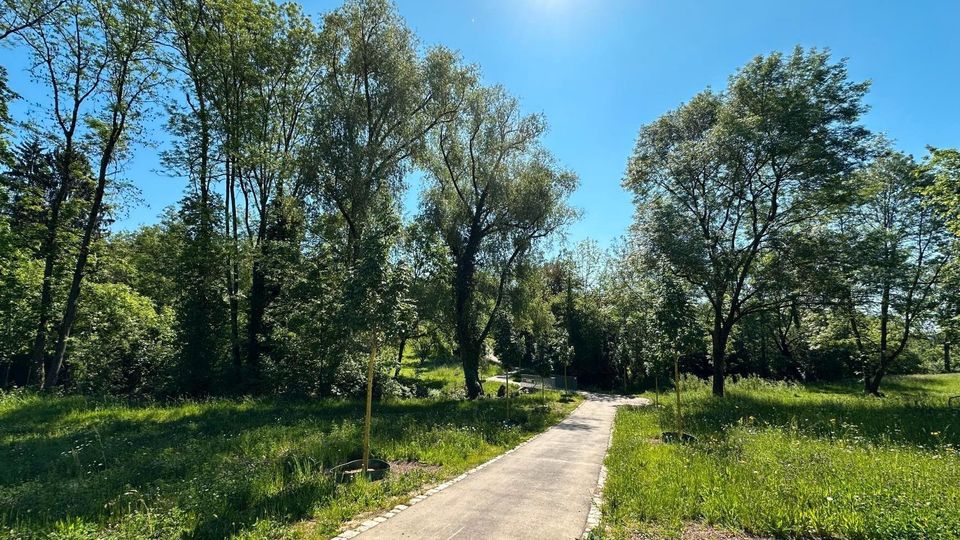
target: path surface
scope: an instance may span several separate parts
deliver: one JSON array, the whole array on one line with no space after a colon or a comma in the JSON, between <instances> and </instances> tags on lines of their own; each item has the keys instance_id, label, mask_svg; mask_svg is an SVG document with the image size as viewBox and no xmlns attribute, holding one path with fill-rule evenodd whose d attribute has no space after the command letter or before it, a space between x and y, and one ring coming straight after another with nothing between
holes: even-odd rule
<instances>
[{"instance_id":1,"label":"path surface","mask_svg":"<svg viewBox=\"0 0 960 540\"><path fill-rule=\"evenodd\" d=\"M479 471L416 504L356 537L360 540L389 539L431 539L454 540L485 539L545 539L558 540L579 538L584 531L593 495L607 448L617 405L646 404L646 400L587 394L587 399L571 415L530 442Z\"/></svg>"},{"instance_id":2,"label":"path surface","mask_svg":"<svg viewBox=\"0 0 960 540\"><path fill-rule=\"evenodd\" d=\"M512 387L528 388L531 389L540 390L541 386L539 382L535 383L516 379L512 374L511 377L511 383ZM505 375L497 375L486 378L486 381L491 382L500 383L501 385L505 383L506 379ZM554 389L551 383L545 386L545 388L550 389ZM511 392L515 392L515 388L511 388Z\"/></svg>"}]
</instances>

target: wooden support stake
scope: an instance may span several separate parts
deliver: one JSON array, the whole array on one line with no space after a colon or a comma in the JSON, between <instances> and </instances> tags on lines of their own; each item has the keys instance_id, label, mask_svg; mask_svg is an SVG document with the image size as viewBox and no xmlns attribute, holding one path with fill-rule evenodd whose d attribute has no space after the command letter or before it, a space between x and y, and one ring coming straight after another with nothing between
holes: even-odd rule
<instances>
[{"instance_id":1,"label":"wooden support stake","mask_svg":"<svg viewBox=\"0 0 960 540\"><path fill-rule=\"evenodd\" d=\"M378 345L376 335L371 338L371 344L367 375L366 402L365 420L363 446L363 456L362 463L364 476L369 470L369 461L372 415L372 409L373 387L375 360L376 358Z\"/></svg>"}]
</instances>

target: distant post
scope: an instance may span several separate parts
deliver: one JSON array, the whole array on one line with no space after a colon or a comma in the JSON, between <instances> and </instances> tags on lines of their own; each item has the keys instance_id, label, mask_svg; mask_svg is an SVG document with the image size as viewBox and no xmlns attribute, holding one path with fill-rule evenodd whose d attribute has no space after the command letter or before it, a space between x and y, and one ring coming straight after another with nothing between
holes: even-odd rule
<instances>
[{"instance_id":1,"label":"distant post","mask_svg":"<svg viewBox=\"0 0 960 540\"><path fill-rule=\"evenodd\" d=\"M371 338L370 354L368 363L367 378L365 419L363 445L363 453L362 460L363 474L367 474L369 467L370 441L371 436L372 410L373 386L375 362L378 346L376 331Z\"/></svg>"}]
</instances>

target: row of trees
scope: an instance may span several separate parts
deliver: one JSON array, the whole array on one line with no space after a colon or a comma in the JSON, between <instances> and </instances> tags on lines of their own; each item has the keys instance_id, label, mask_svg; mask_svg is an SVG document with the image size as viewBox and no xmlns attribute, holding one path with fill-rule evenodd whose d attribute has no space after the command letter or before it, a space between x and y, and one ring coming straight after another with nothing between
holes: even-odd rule
<instances>
[{"instance_id":1,"label":"row of trees","mask_svg":"<svg viewBox=\"0 0 960 540\"><path fill-rule=\"evenodd\" d=\"M714 394L722 395L734 335L740 357L774 357L782 366L775 375L801 378L855 373L863 378L865 392L878 395L882 378L902 359L915 337L935 337L943 343L946 369L958 314L958 292L953 257L957 247L945 220L955 219L957 183L955 152L934 150L922 164L895 150L881 137L871 135L860 123L868 84L850 81L844 62L832 62L827 51L797 49L791 54L759 57L738 71L723 92L706 91L642 129L623 184L635 194L638 210L635 232L638 252L666 271L658 281L668 288L678 285L705 314L700 315L709 338ZM832 366L810 365L828 350L834 348ZM746 371L770 375L769 359Z\"/></svg>"},{"instance_id":2,"label":"row of trees","mask_svg":"<svg viewBox=\"0 0 960 540\"><path fill-rule=\"evenodd\" d=\"M476 70L442 47L424 49L386 0L351 1L325 16L318 28L296 5L256 0L64 0L53 2L8 2L7 38L30 53L33 78L50 93L52 119L13 122L15 144L3 177L2 235L4 256L3 331L0 361L4 384L51 387L65 381L75 387L122 393L213 393L276 390L316 394L351 393L361 388L363 355L419 337L423 325L449 328L464 367L468 396L483 392L477 372L485 340L521 265L574 216L566 201L577 179L558 165L540 143L546 127L542 116L526 115L503 88L482 86ZM129 233L106 234L121 198L124 159L142 139L151 114L163 108L173 143L162 159L170 172L190 179L183 201L157 224ZM420 213L412 223L403 223L400 206L405 180L414 168L426 174Z\"/></svg>"},{"instance_id":3,"label":"row of trees","mask_svg":"<svg viewBox=\"0 0 960 540\"><path fill-rule=\"evenodd\" d=\"M423 48L387 0L352 0L315 23L296 5L259 0L7 0L1 39L29 53L32 78L48 92L50 118L10 118L6 104L17 96L0 84L3 171L0 175L0 381L5 386L66 386L83 391L164 395L278 391L320 395L361 393L368 355L382 359L377 391L407 392L396 380L405 350L460 358L468 398L482 394L479 366L489 352L505 364L548 372L564 369L591 386L659 385L679 358L683 371L713 378L714 393L722 396L729 373L804 380L860 375L867 393L878 393L885 373L938 367L950 371L950 349L960 334L955 240L960 231L960 158L955 150L934 149L919 163L861 125L868 84L849 80L844 61L834 62L826 51L802 50L759 57L734 73L724 91L706 91L642 128L623 182L637 203L636 221L623 240L605 252L589 241L560 251L544 249L577 214L566 202L578 181L542 147L545 120L525 113L504 88L481 85L477 70L443 47ZM165 169L190 181L182 201L154 224L129 232L109 232L129 190L122 167L159 118L166 121ZM415 217L403 220L401 204L408 180L420 176L423 184Z\"/></svg>"},{"instance_id":4,"label":"row of trees","mask_svg":"<svg viewBox=\"0 0 960 540\"><path fill-rule=\"evenodd\" d=\"M799 380L861 377L866 393L879 394L884 375L893 372L949 371L960 315L960 276L956 260L960 182L960 155L954 150L933 149L921 162L895 150L887 139L868 132L860 122L868 84L850 81L844 61L832 62L827 51L797 49L791 53L758 57L733 75L724 91L706 91L641 129L624 181L638 205L635 222L625 238L606 252L588 242L528 270L518 304L505 314L496 344L509 363L536 366L539 358L552 358L553 366L566 365L587 384L655 387L671 376L676 359L684 372L713 379L713 393L723 395L726 377L732 374Z\"/></svg>"}]
</instances>

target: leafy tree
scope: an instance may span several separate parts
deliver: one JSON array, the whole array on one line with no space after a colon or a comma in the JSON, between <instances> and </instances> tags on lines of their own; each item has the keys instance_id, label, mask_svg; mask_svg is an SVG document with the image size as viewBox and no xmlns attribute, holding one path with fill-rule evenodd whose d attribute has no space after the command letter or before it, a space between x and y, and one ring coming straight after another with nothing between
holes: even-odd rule
<instances>
[{"instance_id":1,"label":"leafy tree","mask_svg":"<svg viewBox=\"0 0 960 540\"><path fill-rule=\"evenodd\" d=\"M90 393L124 395L155 395L169 392L172 388L174 340L173 313L170 307L158 309L150 300L122 284L90 282L85 289L83 303L78 314L75 337L76 346L72 354L69 375L73 388Z\"/></svg>"},{"instance_id":2,"label":"leafy tree","mask_svg":"<svg viewBox=\"0 0 960 540\"><path fill-rule=\"evenodd\" d=\"M159 66L152 56L158 33L153 5L143 2L131 2L127 0L92 0L86 11L80 11L79 16L90 18L96 42L92 47L101 51L103 60L97 77L102 78L103 86L104 111L100 115L91 117L87 120L91 127L92 149L98 157L95 189L77 256L70 287L59 327L55 353L45 370L44 389L56 385L65 354L69 336L75 321L83 276L85 272L94 235L99 229L104 208L104 197L112 166L129 146L138 121L153 90L160 82Z\"/></svg>"},{"instance_id":3,"label":"leafy tree","mask_svg":"<svg viewBox=\"0 0 960 540\"><path fill-rule=\"evenodd\" d=\"M8 217L0 213L0 250L4 255L0 260L0 388L26 385L35 382L37 371L30 363L30 350L24 336L29 335L33 328L34 311L40 284L42 267L20 243L18 238L11 228Z\"/></svg>"},{"instance_id":4,"label":"leafy tree","mask_svg":"<svg viewBox=\"0 0 960 540\"><path fill-rule=\"evenodd\" d=\"M170 62L182 75L178 79L187 105L184 111L172 105L169 124L179 143L163 157L167 166L186 175L191 182L182 204L181 218L187 226L180 263L181 273L187 284L178 310L180 337L183 341L181 364L192 394L206 394L213 388L212 372L220 355L223 342L225 318L222 299L225 295L222 284L225 241L214 225L223 219L223 201L212 190L216 175L215 161L219 156L215 143L217 123L211 101L215 89L213 64L219 37L214 33L210 19L213 15L204 1L166 0L157 3L171 41ZM234 365L239 362L239 348L234 340Z\"/></svg>"},{"instance_id":5,"label":"leafy tree","mask_svg":"<svg viewBox=\"0 0 960 540\"><path fill-rule=\"evenodd\" d=\"M960 343L960 262L956 256L957 247L954 243L952 247L952 254L951 259L942 271L942 284L939 288L934 316L942 349L943 372L951 372L956 368L953 359L954 346Z\"/></svg>"},{"instance_id":6,"label":"leafy tree","mask_svg":"<svg viewBox=\"0 0 960 540\"><path fill-rule=\"evenodd\" d=\"M954 235L960 236L960 151L953 149L945 149L929 148L930 154L922 166L923 171L929 173L932 177L932 182L923 188L923 193L929 203L936 207L946 221L946 225Z\"/></svg>"},{"instance_id":7,"label":"leafy tree","mask_svg":"<svg viewBox=\"0 0 960 540\"><path fill-rule=\"evenodd\" d=\"M943 218L946 226L954 236L960 237L960 151L953 149L945 149L929 148L930 154L922 165L922 171L932 176L932 182L923 188L923 194L927 203L933 206ZM940 290L937 317L943 350L944 371L952 371L951 352L952 346L960 342L960 271L957 264L957 244L955 240L952 250L953 260L944 270L944 285Z\"/></svg>"},{"instance_id":8,"label":"leafy tree","mask_svg":"<svg viewBox=\"0 0 960 540\"><path fill-rule=\"evenodd\" d=\"M89 4L81 0L66 0L61 7L21 30L19 36L28 49L33 60L30 73L45 83L51 94L50 112L52 124L49 130L59 146L58 175L62 178L51 201L43 249L45 256L44 270L31 355L33 364L44 365L46 372L51 370L50 360L46 359L47 342L53 299L54 267L61 240L59 236L61 207L81 180L77 175L76 164L81 161L82 149L79 142L89 134L83 130L89 124L85 121L103 91L105 72L107 60L95 28Z\"/></svg>"},{"instance_id":9,"label":"leafy tree","mask_svg":"<svg viewBox=\"0 0 960 540\"><path fill-rule=\"evenodd\" d=\"M436 127L452 119L460 106L466 86L472 79L471 72L459 66L454 54L442 48L430 49L422 60L417 54L418 41L387 0L349 0L342 7L325 16L322 34L324 75L321 105L314 110L311 152L306 173L311 177L322 202L342 219L345 260L356 260L375 217L394 206L411 158L420 153L427 134Z\"/></svg>"},{"instance_id":10,"label":"leafy tree","mask_svg":"<svg viewBox=\"0 0 960 540\"><path fill-rule=\"evenodd\" d=\"M32 292L25 297L48 309L61 299L64 263L73 253L83 226L83 218L94 190L88 166L80 159L69 168L62 161L67 158L59 151L50 152L35 138L16 147L12 166L0 175L0 188L3 192L3 198L0 202L0 213L7 217L6 224L11 235L11 253L18 255L11 258L8 277L11 290L20 290L37 277L37 295ZM36 374L41 374L43 365L31 349L28 354L16 353L8 375L10 384L25 385ZM35 303L28 309L22 309L8 314L19 322L38 317L38 307ZM21 351L29 331L8 340L6 352ZM33 276L33 268L40 268L41 275ZM22 306L23 299L15 303Z\"/></svg>"},{"instance_id":11,"label":"leafy tree","mask_svg":"<svg viewBox=\"0 0 960 540\"><path fill-rule=\"evenodd\" d=\"M655 254L669 263L671 271L695 288L711 306L713 393L723 395L727 343L734 325L746 315L771 307L759 294L768 286L756 273L758 262L774 253L780 237L831 210L842 200L843 179L862 156L867 131L857 123L865 108L860 102L869 85L849 81L845 62L830 63L829 52L797 49L789 56L777 53L754 59L731 77L724 92L705 91L684 105L642 128L623 184L635 194L641 228L650 238Z\"/></svg>"},{"instance_id":12,"label":"leafy tree","mask_svg":"<svg viewBox=\"0 0 960 540\"><path fill-rule=\"evenodd\" d=\"M66 4L68 0L5 0L0 4L4 8L0 18L0 42L16 34L37 26L46 18Z\"/></svg>"},{"instance_id":13,"label":"leafy tree","mask_svg":"<svg viewBox=\"0 0 960 540\"><path fill-rule=\"evenodd\" d=\"M849 251L856 260L849 264L853 270L848 277L850 285L847 314L854 341L861 357L865 389L869 394L878 394L882 378L907 347L910 337L922 319L932 313L943 271L948 259L948 236L943 223L934 209L924 204L920 192L931 181L907 155L889 153L878 159L858 175L861 187L861 201L854 208L849 230L854 249Z\"/></svg>"},{"instance_id":14,"label":"leafy tree","mask_svg":"<svg viewBox=\"0 0 960 540\"><path fill-rule=\"evenodd\" d=\"M256 382L264 353L270 353L272 329L267 325L266 315L282 288L282 282L272 279L278 266L293 262L287 255L295 256L302 229L298 206L305 189L297 174L298 162L306 144L309 131L308 112L317 97L322 67L320 41L309 18L294 4L275 5L259 3L259 23L246 27L252 44L248 61L257 69L257 75L250 84L244 105L250 112L249 123L245 124L240 163L245 172L240 183L245 202L252 207L256 229L249 234L253 245L253 256L247 332L247 354L249 366Z\"/></svg>"},{"instance_id":15,"label":"leafy tree","mask_svg":"<svg viewBox=\"0 0 960 540\"><path fill-rule=\"evenodd\" d=\"M38 25L47 17L66 3L66 0L3 0L0 4L2 11L0 15L0 43ZM8 87L6 67L0 66L0 165L6 164L11 157L8 148L9 125L11 121L8 104L18 96Z\"/></svg>"},{"instance_id":16,"label":"leafy tree","mask_svg":"<svg viewBox=\"0 0 960 540\"><path fill-rule=\"evenodd\" d=\"M442 240L435 230L425 227L423 221L414 220L404 228L400 249L401 260L406 261L409 269L409 301L412 309L409 325L399 329L399 341L394 379L399 377L404 353L408 341L422 339L430 337L435 339L441 335L452 333L448 307L450 296L450 267Z\"/></svg>"},{"instance_id":17,"label":"leafy tree","mask_svg":"<svg viewBox=\"0 0 960 540\"><path fill-rule=\"evenodd\" d=\"M576 176L558 168L538 143L546 125L541 117L521 115L518 103L500 87L471 89L462 111L453 122L441 125L431 138L432 152L428 165L432 186L424 193L423 217L441 232L453 265L453 313L455 336L464 370L467 395L472 399L483 393L478 369L483 346L502 303L511 277L518 264L534 250L538 242L550 236L571 220L575 213L567 206L566 199L576 186Z\"/></svg>"}]
</instances>

